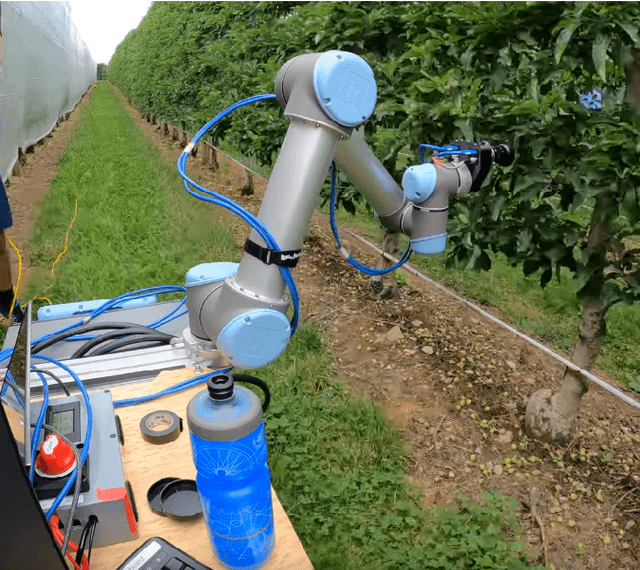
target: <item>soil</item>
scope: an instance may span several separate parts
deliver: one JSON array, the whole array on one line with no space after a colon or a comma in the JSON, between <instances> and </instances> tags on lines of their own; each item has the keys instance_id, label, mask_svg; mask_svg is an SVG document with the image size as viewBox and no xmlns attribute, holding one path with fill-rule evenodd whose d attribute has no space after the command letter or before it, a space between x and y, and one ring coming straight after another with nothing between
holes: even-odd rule
<instances>
[{"instance_id":1,"label":"soil","mask_svg":"<svg viewBox=\"0 0 640 570\"><path fill-rule=\"evenodd\" d=\"M353 270L338 253L326 217L314 213L301 261L293 273L301 296L301 317L324 325L332 341L336 359L336 373L354 393L377 401L408 443L408 480L420 489L423 505L455 505L459 492L477 501L486 489L516 497L525 542L536 561L553 567L580 570L630 570L640 568L640 412L595 385L583 399L577 435L567 447L550 447L528 440L522 428L527 397L537 389L557 386L564 371L556 361L443 292L406 272L394 299L377 299L370 280ZM73 127L78 111L29 159L26 172L43 173L37 179L12 181L10 198L17 221L10 235L23 247L33 229L34 213L47 189L53 167L69 135L63 129ZM265 180L254 175L254 195L244 197L245 169L218 152L220 167L214 171L197 157L189 161L189 168L204 186L225 194L256 213L267 185ZM173 165L185 144L162 135L159 128L122 99L140 129L151 139ZM377 255L343 231L342 240L353 255L372 266L378 262ZM240 247L248 231L239 224L236 234ZM619 383L596 369L595 374L619 387Z\"/></svg>"}]
</instances>

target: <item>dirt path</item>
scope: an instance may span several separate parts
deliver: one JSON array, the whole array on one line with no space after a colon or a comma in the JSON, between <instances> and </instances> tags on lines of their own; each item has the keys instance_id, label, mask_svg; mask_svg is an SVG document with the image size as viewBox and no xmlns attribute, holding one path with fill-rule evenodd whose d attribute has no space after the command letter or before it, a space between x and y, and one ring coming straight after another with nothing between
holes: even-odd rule
<instances>
[{"instance_id":1,"label":"dirt path","mask_svg":"<svg viewBox=\"0 0 640 570\"><path fill-rule=\"evenodd\" d=\"M369 294L369 281L346 264L338 254L326 219L318 213L311 222L311 237L305 245L303 259L294 273L301 297L303 319L316 321L325 327L334 345L337 373L353 392L372 398L383 406L409 446L408 480L422 489L424 506L455 504L455 497L460 491L477 500L485 490L497 490L518 498L518 513L528 547L539 562L553 564L556 569L630 570L640 568L640 414L594 386L584 400L579 434L567 448L548 448L527 440L522 428L526 397L537 388L553 386L563 374L559 364L440 291L408 274L397 299L376 302ZM256 212L267 183L255 178L256 193L251 197L241 197L242 171L234 162L222 160L217 171L210 170L196 158L189 161L188 168L197 175L200 183L233 198L244 207ZM181 148L129 106L133 118L171 164L175 164ZM360 243L344 234L343 241L354 256L373 265L374 259ZM239 247L247 234L246 228L238 225L236 233Z\"/></svg>"}]
</instances>

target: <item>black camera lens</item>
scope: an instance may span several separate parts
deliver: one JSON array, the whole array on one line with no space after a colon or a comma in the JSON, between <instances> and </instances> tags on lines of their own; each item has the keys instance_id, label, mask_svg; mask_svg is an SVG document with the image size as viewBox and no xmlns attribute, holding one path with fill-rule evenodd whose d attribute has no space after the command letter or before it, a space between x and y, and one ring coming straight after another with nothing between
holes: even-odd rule
<instances>
[{"instance_id":1,"label":"black camera lens","mask_svg":"<svg viewBox=\"0 0 640 570\"><path fill-rule=\"evenodd\" d=\"M493 148L494 154L494 163L504 167L510 166L514 162L515 156L513 150L507 143L503 143Z\"/></svg>"}]
</instances>

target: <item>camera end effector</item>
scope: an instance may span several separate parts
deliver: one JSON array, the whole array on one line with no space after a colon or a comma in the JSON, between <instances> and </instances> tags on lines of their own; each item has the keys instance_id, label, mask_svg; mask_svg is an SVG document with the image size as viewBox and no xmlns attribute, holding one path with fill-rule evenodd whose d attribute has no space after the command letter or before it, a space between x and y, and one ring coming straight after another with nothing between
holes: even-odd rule
<instances>
[{"instance_id":1,"label":"camera end effector","mask_svg":"<svg viewBox=\"0 0 640 570\"><path fill-rule=\"evenodd\" d=\"M408 168L403 176L401 189L368 147L361 133L355 131L350 139L339 144L336 154L336 161L345 172L347 176L372 204L381 224L388 229L401 232L410 237L410 244L413 251L424 255L441 253L445 250L446 236L446 223L450 197L479 190L494 163L504 166L512 164L514 157L512 149L504 143L494 147L488 140L479 143L456 140L443 147L436 147L432 145L421 145L420 151L422 163ZM430 162L423 162L423 146L438 151Z\"/></svg>"}]
</instances>

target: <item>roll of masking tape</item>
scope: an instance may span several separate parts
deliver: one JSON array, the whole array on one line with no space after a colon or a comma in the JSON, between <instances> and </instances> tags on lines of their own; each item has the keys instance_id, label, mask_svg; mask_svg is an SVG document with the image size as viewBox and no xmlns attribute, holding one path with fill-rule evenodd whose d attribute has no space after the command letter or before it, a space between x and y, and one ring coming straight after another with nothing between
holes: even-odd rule
<instances>
[{"instance_id":1,"label":"roll of masking tape","mask_svg":"<svg viewBox=\"0 0 640 570\"><path fill-rule=\"evenodd\" d=\"M150 413L143 417L140 423L140 427L144 441L154 444L163 444L175 441L179 436L183 428L182 423L182 419L172 412L167 410L159 410Z\"/></svg>"}]
</instances>

